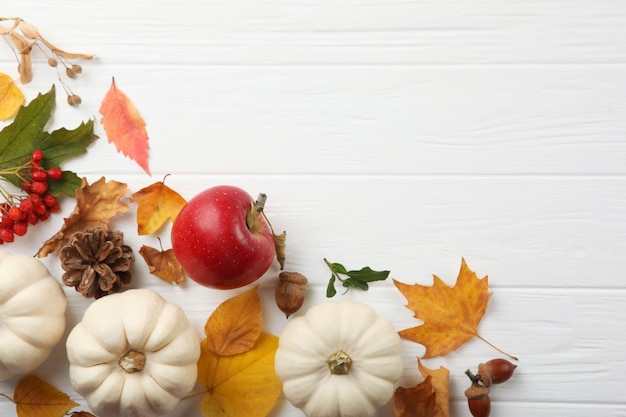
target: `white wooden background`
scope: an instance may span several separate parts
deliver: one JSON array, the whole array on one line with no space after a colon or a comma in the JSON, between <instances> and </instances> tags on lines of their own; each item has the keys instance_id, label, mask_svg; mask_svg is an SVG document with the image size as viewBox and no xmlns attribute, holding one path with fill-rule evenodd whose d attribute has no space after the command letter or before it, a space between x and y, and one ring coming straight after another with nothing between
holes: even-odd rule
<instances>
[{"instance_id":1,"label":"white wooden background","mask_svg":"<svg viewBox=\"0 0 626 417\"><path fill-rule=\"evenodd\" d=\"M288 230L288 269L306 274L312 283L304 309L323 300L328 274L322 257L354 267L389 269L396 280L429 284L433 273L453 285L463 256L479 276L488 275L493 297L479 331L486 338L521 358L514 379L492 390L493 416L626 416L625 304L626 198L626 2L619 0L317 0L273 0L261 2L234 0L127 0L59 1L2 0L0 16L19 16L38 26L42 34L64 49L97 54L96 61L83 63L84 73L68 84L84 99L81 108L69 108L59 87L57 109L50 128L76 126L81 120L99 119L98 107L113 77L134 102L149 126L151 178L109 145L99 122L95 130L101 137L84 157L65 165L94 182L102 176L128 183L133 192L171 173L166 183L188 198L215 184L235 184L255 195L261 191L269 195L267 211L275 228ZM151 277L138 257L133 286L153 288L183 306L199 333L210 313L222 300L241 291L219 292L189 282L175 289ZM499 354L477 339L446 357L426 360L425 366L451 369L452 417L469 416L462 391L469 385L464 371ZM418 324L391 282L375 284L368 293L352 292L342 297L367 302L401 329ZM36 373L81 401L68 384L66 354L62 344ZM272 302L276 266L260 281L266 329L278 335L286 322ZM7 249L31 253L62 225L59 214ZM38 54L32 83L24 87L29 100L55 83L56 75ZM402 342L405 371L400 383L406 386L419 382L415 359L424 352L420 344ZM138 237L132 213L113 222L136 250L143 243L157 245L155 237ZM72 328L90 302L68 288L68 328ZM5 44L0 50L0 71L17 75L13 54ZM201 416L197 400L181 403L172 416ZM303 415L281 398L271 416L287 417ZM0 416L16 415L13 404L0 400ZM0 383L0 392L11 394L19 377ZM57 256L43 260L60 277ZM63 215L68 215L74 203L70 199L63 203ZM377 416L392 415L388 405ZM167 227L160 235L169 244Z\"/></svg>"}]
</instances>

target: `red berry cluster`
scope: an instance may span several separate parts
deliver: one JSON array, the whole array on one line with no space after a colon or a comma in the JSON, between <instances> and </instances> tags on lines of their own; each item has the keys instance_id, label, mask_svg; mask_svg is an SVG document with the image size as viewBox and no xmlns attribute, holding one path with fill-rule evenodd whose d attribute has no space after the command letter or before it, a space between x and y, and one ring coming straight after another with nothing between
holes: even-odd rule
<instances>
[{"instance_id":1,"label":"red berry cluster","mask_svg":"<svg viewBox=\"0 0 626 417\"><path fill-rule=\"evenodd\" d=\"M34 150L29 163L25 166L29 169L22 183L22 188L28 195L9 199L0 205L0 244L13 242L16 235L21 236L25 235L29 226L48 219L51 213L60 212L60 207L54 195L48 193L48 180L60 180L63 174L60 168L56 167L45 169L41 163L45 156L42 150Z\"/></svg>"}]
</instances>

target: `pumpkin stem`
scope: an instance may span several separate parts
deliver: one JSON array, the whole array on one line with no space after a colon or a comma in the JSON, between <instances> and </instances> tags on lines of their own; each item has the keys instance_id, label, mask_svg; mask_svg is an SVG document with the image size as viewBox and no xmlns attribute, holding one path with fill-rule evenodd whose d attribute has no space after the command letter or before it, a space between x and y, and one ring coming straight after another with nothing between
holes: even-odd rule
<instances>
[{"instance_id":1,"label":"pumpkin stem","mask_svg":"<svg viewBox=\"0 0 626 417\"><path fill-rule=\"evenodd\" d=\"M130 350L123 356L119 359L118 364L125 372L130 373L139 372L143 370L146 362L146 356L144 353L132 350Z\"/></svg>"},{"instance_id":2,"label":"pumpkin stem","mask_svg":"<svg viewBox=\"0 0 626 417\"><path fill-rule=\"evenodd\" d=\"M329 368L331 374L336 375L347 375L349 372L352 363L352 359L343 351L339 350L328 358L327 361Z\"/></svg>"}]
</instances>

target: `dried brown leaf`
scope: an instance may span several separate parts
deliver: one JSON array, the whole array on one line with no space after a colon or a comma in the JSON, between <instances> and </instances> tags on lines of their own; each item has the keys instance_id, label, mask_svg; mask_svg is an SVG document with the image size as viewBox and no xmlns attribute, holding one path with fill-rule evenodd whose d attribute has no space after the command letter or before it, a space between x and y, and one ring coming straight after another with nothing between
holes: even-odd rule
<instances>
[{"instance_id":1,"label":"dried brown leaf","mask_svg":"<svg viewBox=\"0 0 626 417\"><path fill-rule=\"evenodd\" d=\"M106 230L111 218L120 213L126 212L129 207L120 199L129 192L127 184L115 181L106 182L106 178L102 177L90 186L84 177L81 186L76 193L76 205L69 217L65 218L63 227L38 250L38 257L42 258L51 253L56 253L62 245L74 232L81 231L87 227L100 227Z\"/></svg>"},{"instance_id":2,"label":"dried brown leaf","mask_svg":"<svg viewBox=\"0 0 626 417\"><path fill-rule=\"evenodd\" d=\"M183 282L185 277L182 267L175 256L172 249L169 249L164 251L149 246L143 245L138 252L141 254L148 266L150 273L171 284L179 284Z\"/></svg>"}]
</instances>

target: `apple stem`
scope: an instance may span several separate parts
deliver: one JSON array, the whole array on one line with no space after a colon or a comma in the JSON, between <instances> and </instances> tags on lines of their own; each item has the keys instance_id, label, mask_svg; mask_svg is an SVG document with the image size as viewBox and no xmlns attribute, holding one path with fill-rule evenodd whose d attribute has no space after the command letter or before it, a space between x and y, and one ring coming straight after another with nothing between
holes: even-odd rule
<instances>
[{"instance_id":1,"label":"apple stem","mask_svg":"<svg viewBox=\"0 0 626 417\"><path fill-rule=\"evenodd\" d=\"M257 199L254 204L254 209L259 213L263 213L264 206L267 200L267 195L264 193L259 193Z\"/></svg>"}]
</instances>

